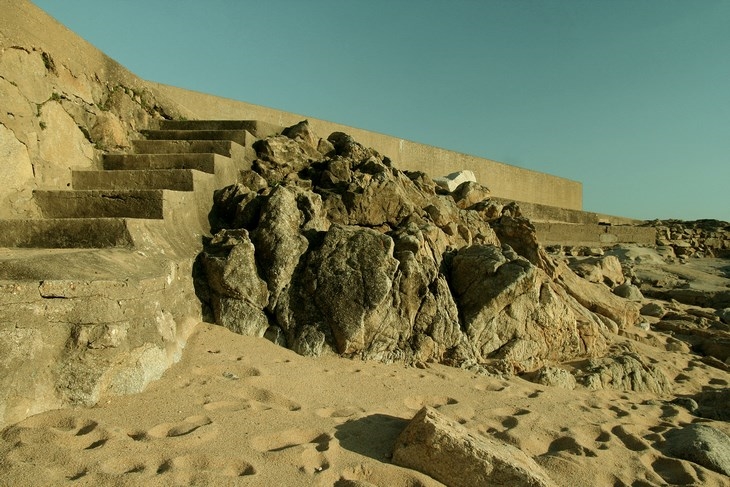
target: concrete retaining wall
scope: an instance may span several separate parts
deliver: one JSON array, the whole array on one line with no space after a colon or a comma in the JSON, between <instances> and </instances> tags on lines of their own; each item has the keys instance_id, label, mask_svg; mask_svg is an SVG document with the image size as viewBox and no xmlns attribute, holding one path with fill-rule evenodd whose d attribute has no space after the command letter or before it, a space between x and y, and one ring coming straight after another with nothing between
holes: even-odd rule
<instances>
[{"instance_id":1,"label":"concrete retaining wall","mask_svg":"<svg viewBox=\"0 0 730 487\"><path fill-rule=\"evenodd\" d=\"M306 118L318 134L325 137L335 131L346 132L364 145L375 149L392 160L401 170L422 171L434 178L465 169L473 171L478 181L491 189L493 195L503 198L576 210L582 210L582 183L494 161L418 143L395 137L243 102L227 99L161 84L150 83L151 89L162 98L169 98L199 119L255 119L288 127Z\"/></svg>"},{"instance_id":2,"label":"concrete retaining wall","mask_svg":"<svg viewBox=\"0 0 730 487\"><path fill-rule=\"evenodd\" d=\"M528 218L534 222L558 222L576 224L585 224L596 225L600 224L621 225L639 225L644 223L644 221L623 217L558 207L520 201L518 202L522 215ZM491 198L503 204L511 202L513 200L502 198Z\"/></svg>"},{"instance_id":3,"label":"concrete retaining wall","mask_svg":"<svg viewBox=\"0 0 730 487\"><path fill-rule=\"evenodd\" d=\"M655 245L656 233L655 228L647 227L602 225L540 222L535 222L539 242L545 246L555 245L570 246L603 247L621 243L634 243L644 245Z\"/></svg>"}]
</instances>

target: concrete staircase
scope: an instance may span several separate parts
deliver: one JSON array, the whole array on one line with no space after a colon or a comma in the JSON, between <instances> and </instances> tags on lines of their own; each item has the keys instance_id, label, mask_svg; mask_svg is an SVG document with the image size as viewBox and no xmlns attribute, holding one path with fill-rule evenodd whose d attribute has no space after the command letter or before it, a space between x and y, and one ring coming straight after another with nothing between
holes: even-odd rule
<instances>
[{"instance_id":1,"label":"concrete staircase","mask_svg":"<svg viewBox=\"0 0 730 487\"><path fill-rule=\"evenodd\" d=\"M162 121L158 129L141 131L146 139L134 141L132 154L105 154L100 170L73 171L71 189L46 189L33 192L42 219L0 221L0 370L11 372L0 378L0 426L38 412L71 404L94 404L102 394L119 394L139 391L178 359L188 335L201 319L201 310L193 285L194 262L209 228L208 218L214 190L236 182L239 171L249 169L256 155L251 145L259 138L281 132L281 127L254 121Z\"/></svg>"}]
</instances>

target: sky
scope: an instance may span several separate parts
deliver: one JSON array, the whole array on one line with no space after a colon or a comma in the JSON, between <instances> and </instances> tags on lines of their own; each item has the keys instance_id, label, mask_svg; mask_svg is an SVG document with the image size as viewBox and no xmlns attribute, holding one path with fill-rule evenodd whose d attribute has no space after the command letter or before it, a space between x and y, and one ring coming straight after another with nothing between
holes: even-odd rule
<instances>
[{"instance_id":1,"label":"sky","mask_svg":"<svg viewBox=\"0 0 730 487\"><path fill-rule=\"evenodd\" d=\"M730 219L730 0L110 0L33 0L36 5L142 78L386 134L581 181L584 210L643 219Z\"/></svg>"}]
</instances>

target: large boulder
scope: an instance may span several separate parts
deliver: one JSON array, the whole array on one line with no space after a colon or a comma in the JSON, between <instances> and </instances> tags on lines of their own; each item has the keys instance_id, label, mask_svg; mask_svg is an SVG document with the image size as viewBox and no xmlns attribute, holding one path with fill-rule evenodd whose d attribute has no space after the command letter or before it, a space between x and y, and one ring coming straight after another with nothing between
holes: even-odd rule
<instances>
[{"instance_id":1,"label":"large boulder","mask_svg":"<svg viewBox=\"0 0 730 487\"><path fill-rule=\"evenodd\" d=\"M418 412L396 440L392 460L397 465L422 472L451 487L467 487L493 485L499 485L521 487L546 487L555 485L536 462L520 450L495 438L473 434L457 422L446 417L433 408L425 407Z\"/></svg>"},{"instance_id":2,"label":"large boulder","mask_svg":"<svg viewBox=\"0 0 730 487\"><path fill-rule=\"evenodd\" d=\"M482 358L491 357L505 359L514 364L518 370L533 369L545 358L559 360L587 353L579 332L576 316L555 289L554 283L539 269L510 249L487 245L467 247L459 251L453 259L451 266L450 280L455 299L461 312L463 327L468 338L477 348Z\"/></svg>"},{"instance_id":3,"label":"large boulder","mask_svg":"<svg viewBox=\"0 0 730 487\"><path fill-rule=\"evenodd\" d=\"M667 455L692 462L714 471L730 476L730 437L721 431L708 425L702 424L691 424L680 428L676 428L664 433L666 442L663 448Z\"/></svg>"}]
</instances>

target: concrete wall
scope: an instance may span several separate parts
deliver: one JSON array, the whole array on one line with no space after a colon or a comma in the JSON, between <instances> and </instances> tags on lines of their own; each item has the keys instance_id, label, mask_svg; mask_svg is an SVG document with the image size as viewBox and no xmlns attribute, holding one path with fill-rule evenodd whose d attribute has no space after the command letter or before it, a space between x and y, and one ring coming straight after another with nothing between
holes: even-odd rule
<instances>
[{"instance_id":1,"label":"concrete wall","mask_svg":"<svg viewBox=\"0 0 730 487\"><path fill-rule=\"evenodd\" d=\"M621 226L582 224L535 222L538 239L543 246L555 245L570 246L605 247L620 243L635 243L645 245L654 245L656 238L656 230L651 227Z\"/></svg>"},{"instance_id":2,"label":"concrete wall","mask_svg":"<svg viewBox=\"0 0 730 487\"><path fill-rule=\"evenodd\" d=\"M529 203L521 201L519 205L522 215L528 218L534 222L558 222L576 224L587 224L596 225L600 224L621 225L638 225L644 223L644 221L630 218L577 210L533 203ZM491 198L503 204L509 203L512 199L498 198Z\"/></svg>"},{"instance_id":3,"label":"concrete wall","mask_svg":"<svg viewBox=\"0 0 730 487\"><path fill-rule=\"evenodd\" d=\"M162 98L173 100L180 105L181 111L193 113L196 119L254 119L285 126L307 119L318 134L325 137L335 131L346 132L364 145L371 147L389 157L400 169L425 172L432 177L437 177L465 169L473 171L478 181L491 189L493 195L503 198L576 210L582 210L582 183L494 161L426 145L387 135L243 102L218 97L166 85L150 83L150 88Z\"/></svg>"}]
</instances>

